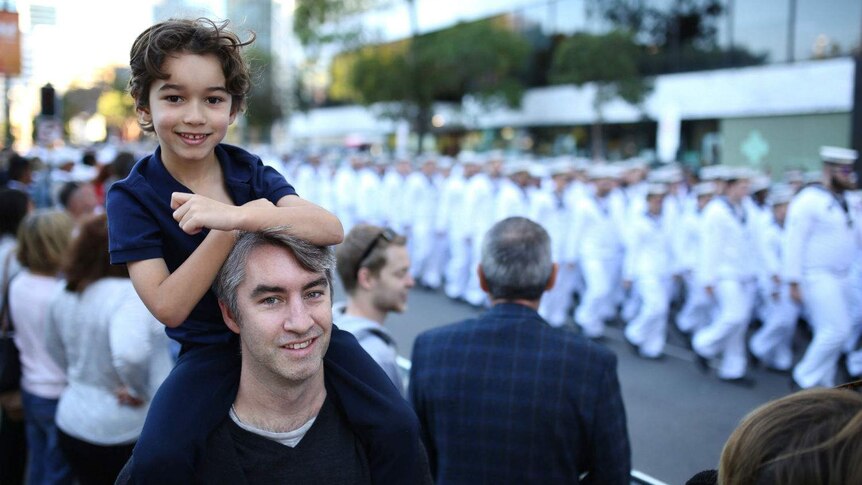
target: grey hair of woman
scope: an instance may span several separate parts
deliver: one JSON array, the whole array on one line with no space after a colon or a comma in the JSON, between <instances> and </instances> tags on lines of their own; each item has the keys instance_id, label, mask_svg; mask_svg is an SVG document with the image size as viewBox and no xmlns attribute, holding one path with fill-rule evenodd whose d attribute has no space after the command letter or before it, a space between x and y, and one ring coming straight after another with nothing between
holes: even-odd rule
<instances>
[{"instance_id":1,"label":"grey hair of woman","mask_svg":"<svg viewBox=\"0 0 862 485\"><path fill-rule=\"evenodd\" d=\"M482 246L481 267L492 299L513 300L519 299L528 300L538 300L545 290L553 272L553 264L551 256L550 237L542 226L528 219L521 217L510 217L497 223L486 233Z\"/></svg>"},{"instance_id":2,"label":"grey hair of woman","mask_svg":"<svg viewBox=\"0 0 862 485\"><path fill-rule=\"evenodd\" d=\"M238 235L234 246L218 274L214 284L214 290L219 300L223 302L234 316L239 318L238 289L246 277L246 270L248 258L253 251L259 247L268 246L280 247L288 249L292 252L300 266L313 273L320 273L324 274L332 296L332 276L335 265L335 257L330 247L316 246L304 240L298 238L287 233L287 227L279 226L256 232L242 232Z\"/></svg>"}]
</instances>

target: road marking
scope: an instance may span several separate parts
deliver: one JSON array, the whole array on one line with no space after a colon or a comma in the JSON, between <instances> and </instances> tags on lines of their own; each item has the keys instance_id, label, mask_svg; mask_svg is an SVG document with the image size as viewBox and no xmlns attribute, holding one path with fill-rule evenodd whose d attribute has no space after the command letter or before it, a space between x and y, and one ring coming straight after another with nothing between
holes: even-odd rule
<instances>
[{"instance_id":1,"label":"road marking","mask_svg":"<svg viewBox=\"0 0 862 485\"><path fill-rule=\"evenodd\" d=\"M631 475L634 478L638 480L642 483L648 485L668 485L668 484L640 471L636 470L632 470Z\"/></svg>"}]
</instances>

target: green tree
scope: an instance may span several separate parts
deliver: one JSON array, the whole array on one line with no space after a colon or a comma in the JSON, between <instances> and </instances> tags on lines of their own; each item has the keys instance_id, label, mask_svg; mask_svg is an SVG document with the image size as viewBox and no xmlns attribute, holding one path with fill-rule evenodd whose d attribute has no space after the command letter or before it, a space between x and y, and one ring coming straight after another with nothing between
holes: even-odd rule
<instances>
[{"instance_id":1,"label":"green tree","mask_svg":"<svg viewBox=\"0 0 862 485\"><path fill-rule=\"evenodd\" d=\"M271 126L284 115L283 111L280 92L277 88L273 66L274 58L270 53L252 47L248 52L248 60L253 77L251 91L248 98L247 109L245 113L247 131L244 135L247 140L250 138L265 143L271 142Z\"/></svg>"},{"instance_id":2,"label":"green tree","mask_svg":"<svg viewBox=\"0 0 862 485\"><path fill-rule=\"evenodd\" d=\"M422 151L425 136L430 130L430 122L434 103L440 101L460 102L464 96L470 95L486 106L501 104L513 107L519 105L524 88L520 78L529 50L529 44L499 18L467 23L460 23L450 28L395 43L365 47L348 55L342 62L333 64L334 92L353 99L365 105L388 102L385 116L408 119L419 138L418 150Z\"/></svg>"},{"instance_id":3,"label":"green tree","mask_svg":"<svg viewBox=\"0 0 862 485\"><path fill-rule=\"evenodd\" d=\"M652 84L642 74L637 67L642 48L635 43L632 35L628 32L616 30L605 34L598 35L586 33L577 33L562 41L554 53L549 78L553 84L573 84L579 87L591 82L596 88L596 93L592 103L596 117L591 133L593 158L601 158L604 153L602 136L603 112L605 105L612 100L619 98L633 105L639 106L652 89Z\"/></svg>"}]
</instances>

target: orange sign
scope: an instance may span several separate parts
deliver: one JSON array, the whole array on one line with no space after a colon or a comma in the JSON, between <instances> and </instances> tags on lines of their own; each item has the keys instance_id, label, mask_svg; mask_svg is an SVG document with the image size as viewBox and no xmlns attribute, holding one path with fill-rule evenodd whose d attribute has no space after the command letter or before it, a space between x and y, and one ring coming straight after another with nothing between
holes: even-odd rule
<instances>
[{"instance_id":1,"label":"orange sign","mask_svg":"<svg viewBox=\"0 0 862 485\"><path fill-rule=\"evenodd\" d=\"M9 75L19 75L21 71L21 51L20 32L18 26L18 13L4 11L0 11L0 74Z\"/></svg>"}]
</instances>

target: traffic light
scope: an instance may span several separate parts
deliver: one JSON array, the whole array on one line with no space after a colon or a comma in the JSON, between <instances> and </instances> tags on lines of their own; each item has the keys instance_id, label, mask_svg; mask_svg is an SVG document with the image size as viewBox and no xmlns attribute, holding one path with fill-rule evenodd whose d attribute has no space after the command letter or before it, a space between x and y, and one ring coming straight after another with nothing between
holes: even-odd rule
<instances>
[{"instance_id":1,"label":"traffic light","mask_svg":"<svg viewBox=\"0 0 862 485\"><path fill-rule=\"evenodd\" d=\"M49 83L41 88L41 115L48 116L53 116L56 114L55 103L56 103L55 96L55 91L52 85Z\"/></svg>"}]
</instances>

